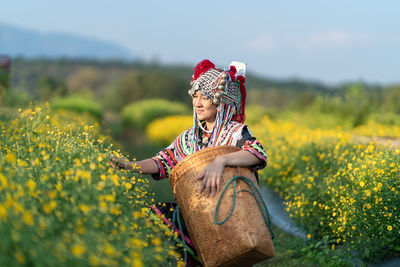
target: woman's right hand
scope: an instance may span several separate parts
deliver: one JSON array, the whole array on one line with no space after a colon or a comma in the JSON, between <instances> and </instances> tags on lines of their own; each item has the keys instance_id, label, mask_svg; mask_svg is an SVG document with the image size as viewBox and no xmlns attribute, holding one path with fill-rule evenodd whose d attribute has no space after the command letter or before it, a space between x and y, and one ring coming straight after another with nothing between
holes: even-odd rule
<instances>
[{"instance_id":1,"label":"woman's right hand","mask_svg":"<svg viewBox=\"0 0 400 267\"><path fill-rule=\"evenodd\" d=\"M117 167L121 169L128 169L129 161L124 158L120 157L122 158L117 157L115 154L110 154L110 162L109 162L111 167L115 168Z\"/></svg>"}]
</instances>

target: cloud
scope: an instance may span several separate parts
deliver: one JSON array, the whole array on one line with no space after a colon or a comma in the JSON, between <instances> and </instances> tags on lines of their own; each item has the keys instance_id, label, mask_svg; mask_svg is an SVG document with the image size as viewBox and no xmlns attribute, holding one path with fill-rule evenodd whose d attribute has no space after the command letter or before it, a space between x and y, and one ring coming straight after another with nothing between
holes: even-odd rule
<instances>
[{"instance_id":1,"label":"cloud","mask_svg":"<svg viewBox=\"0 0 400 267\"><path fill-rule=\"evenodd\" d=\"M305 47L303 46L310 47L330 48L347 47L351 47L365 44L369 42L370 40L368 36L364 34L357 34L348 32L341 30L331 30L326 32L314 33L309 33L302 36L298 36L292 39L294 44L298 47Z\"/></svg>"}]
</instances>

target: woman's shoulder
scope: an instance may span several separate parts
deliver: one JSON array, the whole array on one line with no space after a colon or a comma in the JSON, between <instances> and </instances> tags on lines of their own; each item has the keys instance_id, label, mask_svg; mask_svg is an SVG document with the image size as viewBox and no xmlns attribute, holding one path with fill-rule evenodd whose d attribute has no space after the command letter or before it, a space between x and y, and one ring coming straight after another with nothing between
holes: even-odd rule
<instances>
[{"instance_id":1,"label":"woman's shoulder","mask_svg":"<svg viewBox=\"0 0 400 267\"><path fill-rule=\"evenodd\" d=\"M194 131L194 127L193 126L183 131L179 136L186 135L192 133Z\"/></svg>"},{"instance_id":2,"label":"woman's shoulder","mask_svg":"<svg viewBox=\"0 0 400 267\"><path fill-rule=\"evenodd\" d=\"M252 132L251 132L249 127L247 124L241 123L235 121L231 121L231 122L228 126L228 131L235 135L238 140L247 140L252 139L254 138Z\"/></svg>"},{"instance_id":3,"label":"woman's shoulder","mask_svg":"<svg viewBox=\"0 0 400 267\"><path fill-rule=\"evenodd\" d=\"M248 125L238 122L234 121L230 121L226 128L228 130L238 132L236 131L243 132L250 132Z\"/></svg>"},{"instance_id":4,"label":"woman's shoulder","mask_svg":"<svg viewBox=\"0 0 400 267\"><path fill-rule=\"evenodd\" d=\"M190 138L193 134L194 132L194 127L190 127L192 128L189 128L185 130L179 135L177 136L175 140L179 140L186 139Z\"/></svg>"}]
</instances>

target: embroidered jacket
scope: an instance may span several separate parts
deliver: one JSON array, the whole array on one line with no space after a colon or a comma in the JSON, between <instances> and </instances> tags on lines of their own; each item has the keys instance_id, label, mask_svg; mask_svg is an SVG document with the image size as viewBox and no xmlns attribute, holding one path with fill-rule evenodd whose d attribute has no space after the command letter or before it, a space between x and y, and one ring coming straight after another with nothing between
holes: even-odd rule
<instances>
[{"instance_id":1,"label":"embroidered jacket","mask_svg":"<svg viewBox=\"0 0 400 267\"><path fill-rule=\"evenodd\" d=\"M215 146L222 145L229 145L236 146L251 153L263 161L262 163L251 167L254 171L264 168L267 162L267 155L262 145L251 133L246 125L231 120L223 129L221 135ZM152 175L154 179L159 180L168 177L171 171L178 162L187 156L190 155L196 151L196 147L191 138L193 135L194 127L193 127L185 131L174 140L171 145L162 150L152 158L157 163L160 173ZM200 147L207 147L207 144L201 144L203 138L198 138L198 140Z\"/></svg>"}]
</instances>

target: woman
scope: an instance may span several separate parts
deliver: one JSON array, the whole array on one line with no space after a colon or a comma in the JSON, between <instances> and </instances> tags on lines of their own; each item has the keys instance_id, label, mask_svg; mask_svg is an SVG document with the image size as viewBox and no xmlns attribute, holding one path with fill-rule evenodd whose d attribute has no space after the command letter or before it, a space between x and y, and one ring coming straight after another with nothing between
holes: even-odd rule
<instances>
[{"instance_id":1,"label":"woman","mask_svg":"<svg viewBox=\"0 0 400 267\"><path fill-rule=\"evenodd\" d=\"M150 174L157 180L168 177L171 171L178 162L187 156L203 148L224 145L230 145L240 147L241 151L231 153L218 156L210 163L198 177L201 181L198 193L204 193L206 197L213 196L221 190L221 182L223 170L227 166L234 166L249 167L255 171L266 166L267 156L262 146L243 123L245 119L245 108L246 90L244 84L245 64L238 62L232 62L228 70L217 69L214 64L208 60L202 60L194 69L194 74L190 83L192 87L188 93L192 98L193 106L194 126L177 137L171 145L157 153L154 157L140 161L132 162L128 161L123 158L118 158L112 155L112 164L127 169L131 169L138 172Z\"/></svg>"}]
</instances>

